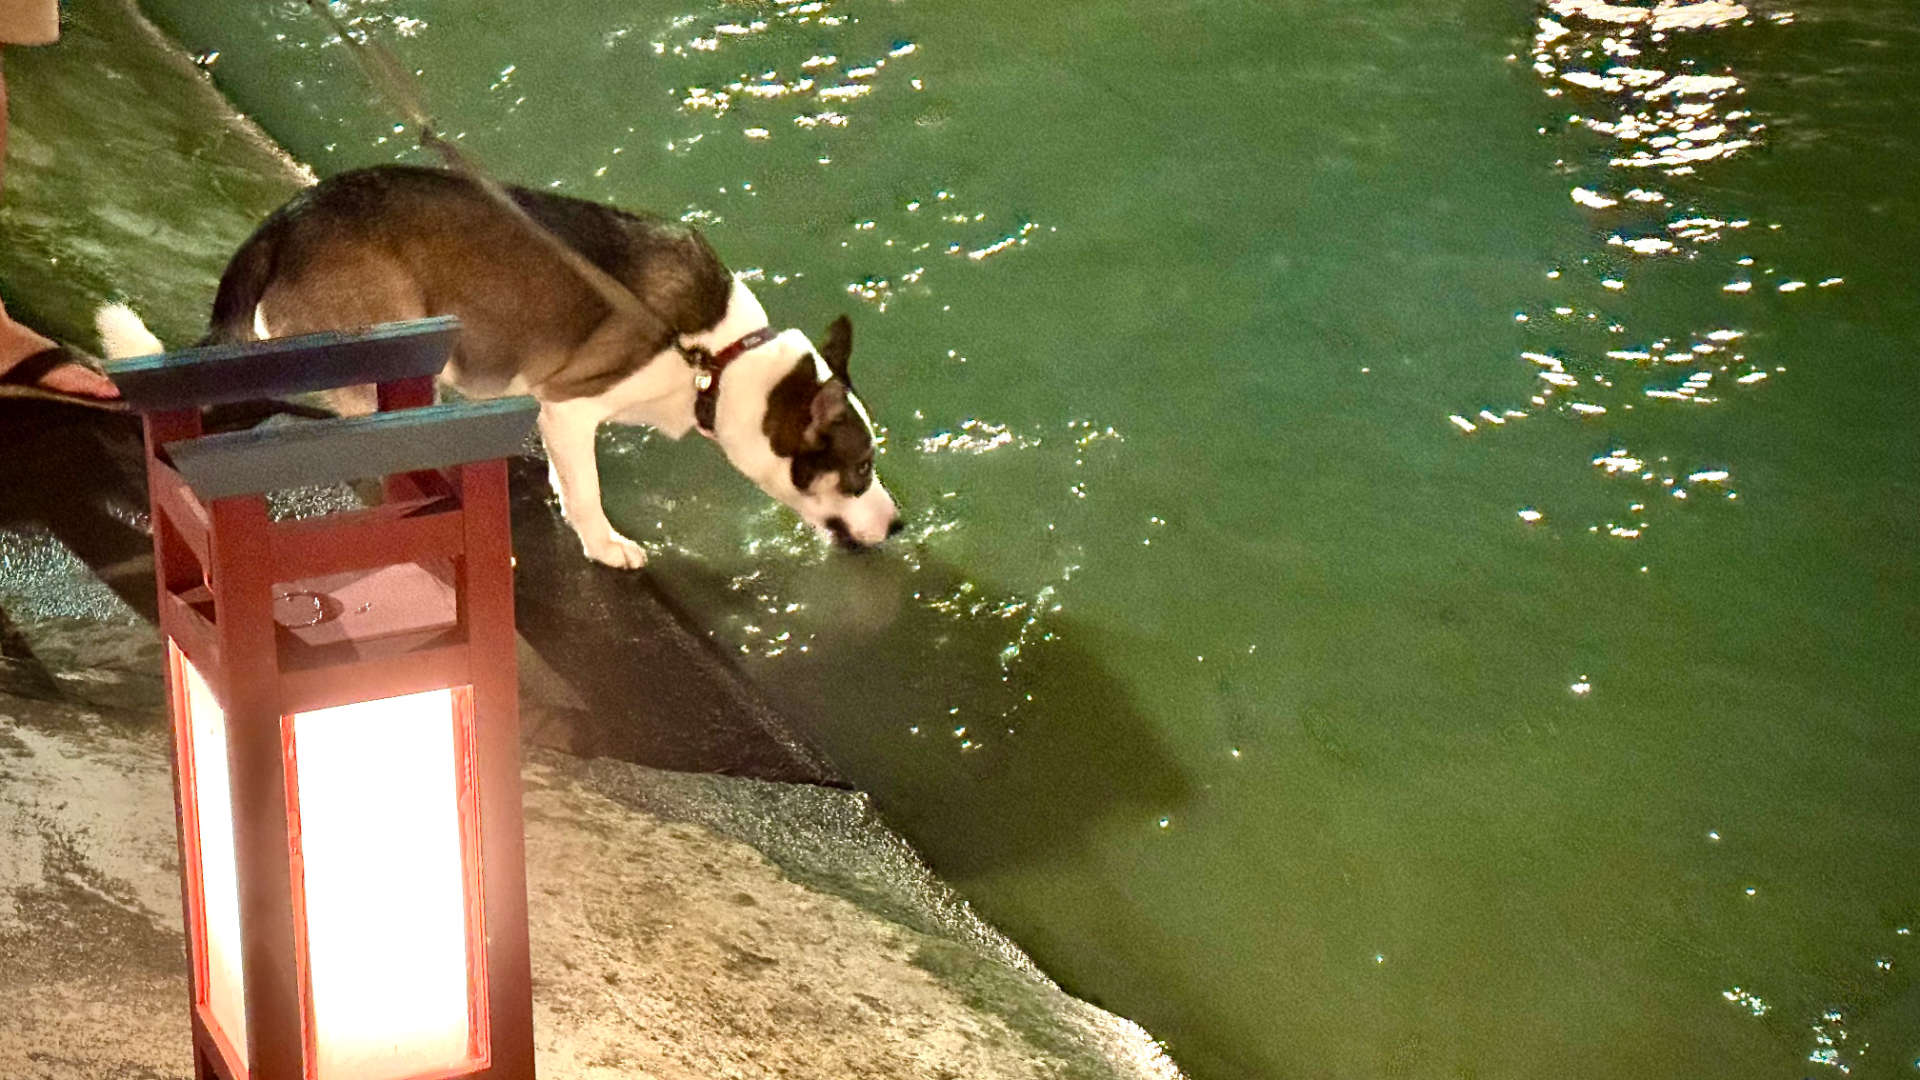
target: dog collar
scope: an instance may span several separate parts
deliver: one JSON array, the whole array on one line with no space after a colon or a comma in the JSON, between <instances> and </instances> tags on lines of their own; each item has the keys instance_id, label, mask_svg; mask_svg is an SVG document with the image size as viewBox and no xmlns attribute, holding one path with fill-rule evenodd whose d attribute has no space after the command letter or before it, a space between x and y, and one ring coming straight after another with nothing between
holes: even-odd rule
<instances>
[{"instance_id":1,"label":"dog collar","mask_svg":"<svg viewBox=\"0 0 1920 1080\"><path fill-rule=\"evenodd\" d=\"M681 350L695 369L694 383L696 391L694 409L696 422L702 432L712 436L717 414L718 380L725 367L744 353L767 343L778 337L778 332L769 326L750 332L716 352L711 352L699 347L682 346Z\"/></svg>"}]
</instances>

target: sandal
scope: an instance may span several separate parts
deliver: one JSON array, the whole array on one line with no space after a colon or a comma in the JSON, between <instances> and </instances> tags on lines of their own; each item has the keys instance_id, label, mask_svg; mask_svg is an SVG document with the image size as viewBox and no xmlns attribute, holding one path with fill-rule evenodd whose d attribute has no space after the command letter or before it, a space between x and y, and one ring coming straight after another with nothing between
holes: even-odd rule
<instances>
[{"instance_id":1,"label":"sandal","mask_svg":"<svg viewBox=\"0 0 1920 1080\"><path fill-rule=\"evenodd\" d=\"M61 367L73 364L100 373L100 367L83 354L63 346L56 345L23 358L5 371L0 371L0 399L29 399L50 401L116 412L127 410L126 402L117 397L106 397L48 388L39 383L47 374Z\"/></svg>"}]
</instances>

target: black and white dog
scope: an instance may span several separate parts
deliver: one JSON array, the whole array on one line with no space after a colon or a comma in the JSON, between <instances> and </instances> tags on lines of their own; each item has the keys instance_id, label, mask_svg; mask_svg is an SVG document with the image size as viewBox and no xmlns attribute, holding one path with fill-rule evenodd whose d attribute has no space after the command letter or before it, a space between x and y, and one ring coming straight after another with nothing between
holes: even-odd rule
<instances>
[{"instance_id":1,"label":"black and white dog","mask_svg":"<svg viewBox=\"0 0 1920 1080\"><path fill-rule=\"evenodd\" d=\"M698 232L649 216L524 188L506 189L526 215L633 293L643 307L642 317L615 312L593 287L476 184L450 171L387 165L337 175L298 195L269 217L233 256L219 284L206 343L238 342L440 315L457 315L464 330L441 380L468 397L528 392L540 401L538 426L550 460L550 480L589 557L617 568L643 566L645 550L613 529L601 506L594 436L601 423L647 424L676 439L698 426L740 472L823 534L850 548L875 545L900 528L894 501L874 474L875 434L871 419L847 378L852 328L844 316L833 321L818 349L799 329L774 330L749 286L730 274ZM110 305L97 318L107 354L115 358L161 351L161 345L131 310Z\"/></svg>"}]
</instances>

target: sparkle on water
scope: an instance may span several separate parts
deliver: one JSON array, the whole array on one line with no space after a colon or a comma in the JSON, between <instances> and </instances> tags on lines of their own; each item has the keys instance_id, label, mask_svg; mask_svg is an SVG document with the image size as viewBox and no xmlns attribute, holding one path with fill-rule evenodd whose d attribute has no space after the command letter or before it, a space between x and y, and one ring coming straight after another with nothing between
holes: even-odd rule
<instances>
[{"instance_id":1,"label":"sparkle on water","mask_svg":"<svg viewBox=\"0 0 1920 1080\"><path fill-rule=\"evenodd\" d=\"M446 0L339 0L333 9L419 69L445 129L505 177L698 223L780 320L817 333L839 311L855 314L854 376L885 440L879 473L902 500L907 530L881 554L843 558L729 472L708 447L624 432L601 450L614 523L655 551L650 568L763 681L942 871L1070 987L1146 1025L1195 1076L1794 1076L1863 1071L1913 1057L1920 1005L1912 990L1916 634L1915 202L1904 179L1920 144L1919 34L1905 0L1829 0L1799 15L1782 4L1579 0L1167 5L1141 0L1050 7L993 0L702 0L470 6ZM419 156L301 4L146 0L233 95L318 171Z\"/></svg>"}]
</instances>

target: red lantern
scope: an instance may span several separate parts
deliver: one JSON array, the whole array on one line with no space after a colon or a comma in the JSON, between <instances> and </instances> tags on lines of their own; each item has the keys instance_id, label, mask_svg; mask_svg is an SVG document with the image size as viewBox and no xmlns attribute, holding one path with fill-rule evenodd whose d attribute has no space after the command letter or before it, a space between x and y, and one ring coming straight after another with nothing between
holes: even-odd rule
<instances>
[{"instance_id":1,"label":"red lantern","mask_svg":"<svg viewBox=\"0 0 1920 1080\"><path fill-rule=\"evenodd\" d=\"M191 953L191 1012L197 1080L531 1080L533 1069L506 456L519 450L536 412L530 398L433 407L431 375L443 366L458 331L453 319L430 319L367 330L201 348L118 363L111 374L129 403L144 414L160 627L168 642L183 894ZM374 415L205 436L203 406L376 382L382 410ZM382 476L380 504L311 518L273 521L266 492Z\"/></svg>"}]
</instances>

